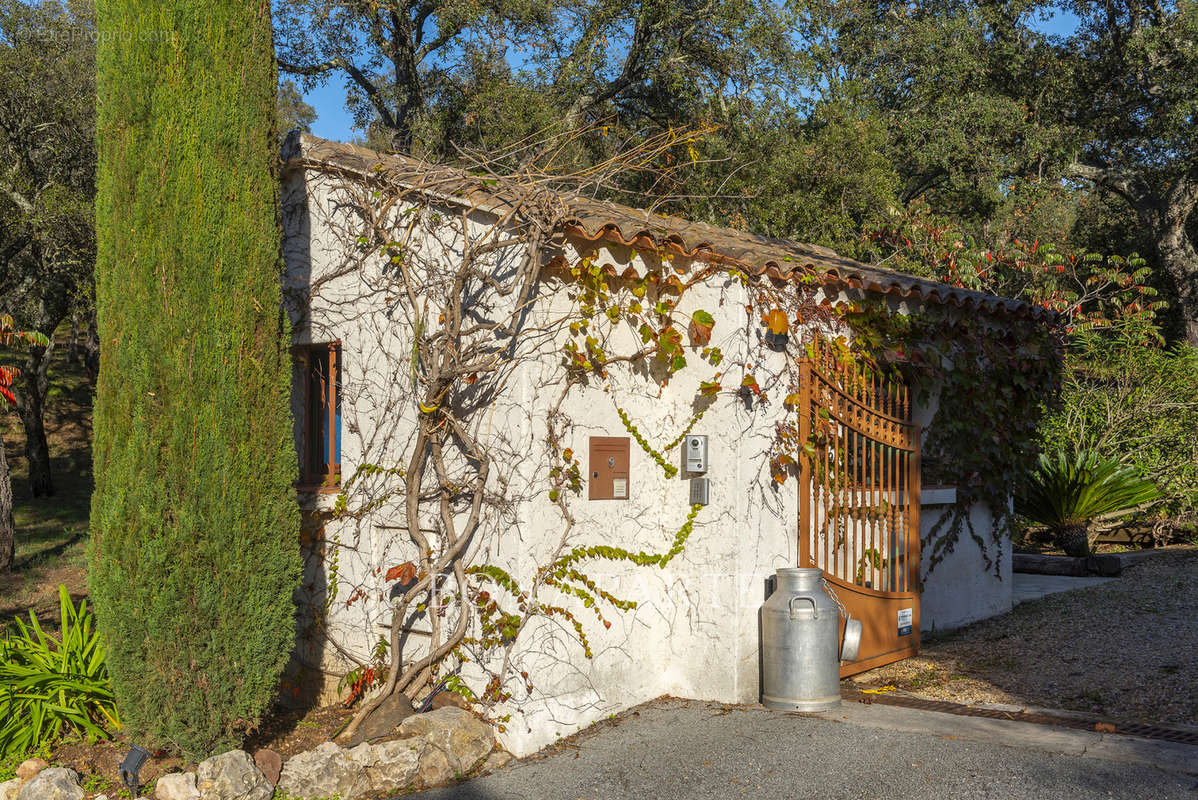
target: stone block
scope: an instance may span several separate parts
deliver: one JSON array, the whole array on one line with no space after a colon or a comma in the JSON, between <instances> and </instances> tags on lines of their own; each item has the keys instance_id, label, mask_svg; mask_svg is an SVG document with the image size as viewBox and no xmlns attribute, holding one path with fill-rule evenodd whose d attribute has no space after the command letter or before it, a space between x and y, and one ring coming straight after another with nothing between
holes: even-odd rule
<instances>
[{"instance_id":1,"label":"stone block","mask_svg":"<svg viewBox=\"0 0 1198 800\"><path fill-rule=\"evenodd\" d=\"M364 765L350 758L348 752L332 742L325 742L313 750L292 757L283 766L278 788L295 798L319 798L337 795L343 800L353 800L368 793L369 781ZM355 753L360 757L364 757L371 751L355 749ZM368 743L365 748L372 747Z\"/></svg>"},{"instance_id":2,"label":"stone block","mask_svg":"<svg viewBox=\"0 0 1198 800\"><path fill-rule=\"evenodd\" d=\"M241 750L234 750L208 759L200 763L196 772L197 785L200 800L270 800L273 794L273 787L258 768L249 754Z\"/></svg>"},{"instance_id":3,"label":"stone block","mask_svg":"<svg viewBox=\"0 0 1198 800\"><path fill-rule=\"evenodd\" d=\"M199 800L200 794L197 785L197 779L195 773L171 773L159 777L156 784L155 795L156 800Z\"/></svg>"},{"instance_id":4,"label":"stone block","mask_svg":"<svg viewBox=\"0 0 1198 800\"><path fill-rule=\"evenodd\" d=\"M78 773L74 769L60 768L48 768L41 771L34 777L23 784L17 793L16 800L83 800L86 794L80 785Z\"/></svg>"},{"instance_id":5,"label":"stone block","mask_svg":"<svg viewBox=\"0 0 1198 800\"><path fill-rule=\"evenodd\" d=\"M495 740L493 727L467 711L450 705L427 713L414 715L408 718L400 725L399 732L401 736L422 736L431 744L443 751L447 757L453 774L466 774L484 759L493 749Z\"/></svg>"}]
</instances>

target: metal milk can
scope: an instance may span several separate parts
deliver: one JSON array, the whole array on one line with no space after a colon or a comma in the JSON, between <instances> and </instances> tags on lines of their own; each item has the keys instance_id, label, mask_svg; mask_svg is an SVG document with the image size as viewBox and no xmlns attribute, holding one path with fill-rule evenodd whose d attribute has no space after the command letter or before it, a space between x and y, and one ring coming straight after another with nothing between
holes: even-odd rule
<instances>
[{"instance_id":1,"label":"metal milk can","mask_svg":"<svg viewBox=\"0 0 1198 800\"><path fill-rule=\"evenodd\" d=\"M761 609L762 657L762 702L769 708L781 710L816 711L834 708L840 704L839 652L840 617L838 604L825 592L821 581L822 571L816 568L786 568L777 570L777 586ZM855 660L861 629L861 621L849 619L846 624L844 660Z\"/></svg>"}]
</instances>

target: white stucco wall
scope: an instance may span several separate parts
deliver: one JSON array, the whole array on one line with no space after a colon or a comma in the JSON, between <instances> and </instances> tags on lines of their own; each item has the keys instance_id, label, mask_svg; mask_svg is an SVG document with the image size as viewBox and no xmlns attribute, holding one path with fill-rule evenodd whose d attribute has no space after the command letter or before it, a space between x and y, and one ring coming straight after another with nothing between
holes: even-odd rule
<instances>
[{"instance_id":1,"label":"white stucco wall","mask_svg":"<svg viewBox=\"0 0 1198 800\"><path fill-rule=\"evenodd\" d=\"M1009 611L1013 607L1011 540L1005 535L997 543L993 539L993 523L990 509L983 503L974 504L969 511L969 521L959 533L951 551L942 556L933 567L936 540L945 535L949 521L939 524L957 500L956 486L924 487L921 509L921 573L923 581L920 603L921 613L920 629L927 632L948 630ZM939 409L939 390L933 389L931 396L916 404L911 418L923 427L925 440L927 431ZM971 534L970 529L983 540L980 544Z\"/></svg>"},{"instance_id":2,"label":"white stucco wall","mask_svg":"<svg viewBox=\"0 0 1198 800\"><path fill-rule=\"evenodd\" d=\"M931 564L932 548L926 544L933 527L948 510L944 505L924 505L921 510L921 526L925 544L922 550L923 589L921 595L921 630L926 631L944 631L1010 611L1013 605L1012 578L1012 548L1010 538L1005 536L997 543L992 540L992 523L990 511L984 504L975 504L970 511L970 525L986 544L985 549L971 536L967 527L961 533L952 550L933 569ZM987 568L987 559L993 565Z\"/></svg>"},{"instance_id":3,"label":"white stucco wall","mask_svg":"<svg viewBox=\"0 0 1198 800\"><path fill-rule=\"evenodd\" d=\"M606 628L574 598L550 593L542 600L568 607L583 624L595 656L586 660L569 623L560 617L540 618L523 631L513 654L513 674L529 673L532 692L515 680L512 700L495 713L511 714L500 740L515 754L527 754L602 717L664 694L732 702L755 702L759 697L758 618L766 580L776 569L797 563L797 489L793 481L780 486L768 476L768 456L786 385L775 383L788 355L760 349L761 325L746 317L747 290L732 277L689 289L680 312L703 308L716 318L712 343L723 348L727 365L752 360L756 378L773 403L748 402L731 392L722 393L691 432L709 435L711 503L700 511L685 550L664 569L593 559L583 565L586 575L615 596L640 603L632 612L604 609L612 627ZM387 267L367 259L345 271L345 245L328 221L342 215L335 179L295 169L284 183L285 253L296 343L341 341L343 362L343 476L365 462L394 468L408 449L417 414L407 393L411 322L397 312ZM472 562L496 564L523 580L563 545L563 520L546 496L545 414L561 389L560 340L545 342L542 357L526 359L483 420L478 434L508 459L492 489L507 502L470 546ZM324 524L324 554L310 553L303 595L315 609L327 607L326 627L313 627L314 613L301 620L301 656L308 668L334 674L348 668L343 652L366 658L390 618L382 571L416 556L404 530L401 503L390 501L361 518L344 518ZM623 407L648 440L660 450L692 420L699 383L719 371L688 350L691 365L663 387L634 369L613 369L606 386L577 387L561 408L571 423L566 444L579 454L585 475L589 436L628 436L615 410ZM569 504L576 521L564 543L617 545L633 551L664 552L689 512L689 476L668 477L632 440L629 500L588 501L585 492ZM924 629L950 627L985 609L1009 609L1009 551L1004 560L1008 581L995 588L979 577L978 560L963 543L927 583L923 609ZM602 247L597 258L619 271L661 268L626 247ZM533 309L532 321L553 319L570 301L550 284ZM355 485L349 505L381 496L396 477L382 473ZM456 238L449 232L439 240L417 245L452 258ZM633 332L625 329L607 349L627 353L638 345ZM419 654L426 623L415 622L404 653ZM309 496L309 507L328 507L331 496ZM483 230L492 219L476 213L469 223ZM462 676L479 681L482 673L467 663ZM738 386L740 371L723 377L724 386ZM581 255L567 242L567 261ZM681 467L679 447L667 456ZM305 288L326 279L315 295ZM924 531L934 522L925 508Z\"/></svg>"}]
</instances>

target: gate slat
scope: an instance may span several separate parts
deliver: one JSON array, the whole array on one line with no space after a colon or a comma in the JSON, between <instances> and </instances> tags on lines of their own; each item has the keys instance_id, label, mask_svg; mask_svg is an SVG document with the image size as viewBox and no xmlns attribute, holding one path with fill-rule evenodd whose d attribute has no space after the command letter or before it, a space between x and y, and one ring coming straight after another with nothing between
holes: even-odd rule
<instances>
[{"instance_id":1,"label":"gate slat","mask_svg":"<svg viewBox=\"0 0 1198 800\"><path fill-rule=\"evenodd\" d=\"M799 564L819 566L841 591L841 599L854 614L865 614L867 634L860 662L841 668L845 675L912 655L918 650L920 427L912 422L910 388L873 370L862 370L852 360L841 359L835 346L815 338L799 369L800 507ZM894 614L912 608L914 632L899 637Z\"/></svg>"}]
</instances>

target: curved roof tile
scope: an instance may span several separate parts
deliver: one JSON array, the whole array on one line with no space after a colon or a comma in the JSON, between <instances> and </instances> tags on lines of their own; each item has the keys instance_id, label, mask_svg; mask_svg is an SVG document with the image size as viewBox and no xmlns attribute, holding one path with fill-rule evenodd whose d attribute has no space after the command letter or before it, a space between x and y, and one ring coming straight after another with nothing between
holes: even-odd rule
<instances>
[{"instance_id":1,"label":"curved roof tile","mask_svg":"<svg viewBox=\"0 0 1198 800\"><path fill-rule=\"evenodd\" d=\"M666 251L692 259L734 265L753 275L789 280L804 274L813 276L828 287L860 289L917 304L940 304L1002 316L1048 321L1057 318L1053 311L1027 303L920 278L846 258L825 247L768 237L646 211L565 193L557 198L566 208L565 235L590 242L608 242L648 251ZM446 200L496 212L511 207L511 199L502 191L464 172L399 155L384 154L353 145L329 141L308 134L292 135L283 146L286 166L327 168L402 183Z\"/></svg>"}]
</instances>

